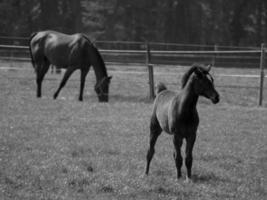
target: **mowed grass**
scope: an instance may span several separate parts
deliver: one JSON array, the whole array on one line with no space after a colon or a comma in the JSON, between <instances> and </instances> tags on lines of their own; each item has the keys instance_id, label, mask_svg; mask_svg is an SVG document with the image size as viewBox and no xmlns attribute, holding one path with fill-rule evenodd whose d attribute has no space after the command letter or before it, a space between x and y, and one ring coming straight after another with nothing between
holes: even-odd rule
<instances>
[{"instance_id":1,"label":"mowed grass","mask_svg":"<svg viewBox=\"0 0 267 200\"><path fill-rule=\"evenodd\" d=\"M200 118L200 123L197 140L194 149L193 182L189 184L185 183L185 169L183 165L183 177L180 181L176 179L176 170L172 155L173 149L172 138L164 133L160 136L156 146L156 152L151 164L149 177L143 177L149 132L149 122L152 106L152 102L148 100L147 74L140 73L130 74L118 71L118 69L127 72L127 68L112 66L109 72L113 77L110 90L110 103L98 103L93 88L95 79L92 70L87 79L84 102L78 102L79 80L79 73L76 72L59 95L59 99L53 101L52 96L58 85L62 75L48 74L43 84L43 96L40 100L36 98L35 74L30 70L0 70L0 169L0 199L8 200L15 199L25 200L45 199L49 200L60 199L194 199L266 199L267 195L267 111L265 101L263 108L256 107L258 94L257 85L257 80L216 77L216 73L222 69L214 69L214 75L217 87L221 95L221 102L217 105L213 105L207 100L201 98L198 107ZM179 88L181 74L185 69L170 69L156 68L155 82L161 81L167 83L168 87L173 89ZM227 69L225 73L237 72L235 69ZM145 71L139 68L133 71Z\"/></svg>"}]
</instances>

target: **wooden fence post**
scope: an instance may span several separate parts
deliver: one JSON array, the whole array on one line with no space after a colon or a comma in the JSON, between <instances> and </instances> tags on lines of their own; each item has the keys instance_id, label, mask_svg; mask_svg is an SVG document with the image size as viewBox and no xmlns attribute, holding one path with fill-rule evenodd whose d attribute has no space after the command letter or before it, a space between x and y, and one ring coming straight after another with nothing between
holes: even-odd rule
<instances>
[{"instance_id":1,"label":"wooden fence post","mask_svg":"<svg viewBox=\"0 0 267 200\"><path fill-rule=\"evenodd\" d=\"M154 85L154 79L153 66L152 64L148 64L149 79L150 94L150 99L154 99L155 98Z\"/></svg>"},{"instance_id":2,"label":"wooden fence post","mask_svg":"<svg viewBox=\"0 0 267 200\"><path fill-rule=\"evenodd\" d=\"M148 68L149 82L149 95L150 99L154 99L155 98L154 85L154 80L153 65L151 63L151 55L149 43L147 41L146 46L146 64Z\"/></svg>"},{"instance_id":3,"label":"wooden fence post","mask_svg":"<svg viewBox=\"0 0 267 200\"><path fill-rule=\"evenodd\" d=\"M258 105L261 106L262 106L263 97L263 93L264 79L264 73L265 57L265 47L264 43L262 43L261 48L260 66L260 80L259 95L259 101Z\"/></svg>"}]
</instances>

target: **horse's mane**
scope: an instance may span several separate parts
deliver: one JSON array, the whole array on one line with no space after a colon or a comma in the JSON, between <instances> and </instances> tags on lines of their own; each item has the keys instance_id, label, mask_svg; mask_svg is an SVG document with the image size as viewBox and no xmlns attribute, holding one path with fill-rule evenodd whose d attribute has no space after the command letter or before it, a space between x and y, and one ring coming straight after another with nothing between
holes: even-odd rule
<instances>
[{"instance_id":1,"label":"horse's mane","mask_svg":"<svg viewBox=\"0 0 267 200\"><path fill-rule=\"evenodd\" d=\"M189 78L194 71L198 68L202 70L202 71L206 71L205 67L204 65L195 63L196 64L193 64L189 70L183 75L181 83L181 88L183 89L185 86Z\"/></svg>"},{"instance_id":2,"label":"horse's mane","mask_svg":"<svg viewBox=\"0 0 267 200\"><path fill-rule=\"evenodd\" d=\"M101 70L102 69L105 76L107 76L107 70L103 59L100 53L96 47L95 46L86 35L83 34L83 37L88 41L90 45L94 50L94 52L97 58L98 65L101 66ZM93 65L92 63L93 67L95 67L94 64Z\"/></svg>"},{"instance_id":3,"label":"horse's mane","mask_svg":"<svg viewBox=\"0 0 267 200\"><path fill-rule=\"evenodd\" d=\"M197 66L196 64L193 64L190 69L186 72L185 73L182 78L181 84L181 88L184 88L188 80L192 73L196 70Z\"/></svg>"}]
</instances>

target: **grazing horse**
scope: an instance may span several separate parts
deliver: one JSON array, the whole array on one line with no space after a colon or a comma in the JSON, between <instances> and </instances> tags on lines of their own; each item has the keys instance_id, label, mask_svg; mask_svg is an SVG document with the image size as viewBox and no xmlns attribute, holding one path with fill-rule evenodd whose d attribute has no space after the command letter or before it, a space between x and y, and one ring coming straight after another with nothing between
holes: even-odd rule
<instances>
[{"instance_id":1,"label":"grazing horse","mask_svg":"<svg viewBox=\"0 0 267 200\"><path fill-rule=\"evenodd\" d=\"M158 137L161 133L163 131L173 136L174 150L174 156L177 172L177 178L181 178L181 169L183 161L181 154L181 147L184 139L186 140L185 159L185 163L187 170L186 180L190 182L192 163L193 159L192 155L193 147L195 142L197 129L199 122L199 118L196 106L199 96L203 96L211 100L215 104L219 102L219 93L215 90L212 77L209 73L211 67L199 65L194 64L183 76L182 81L182 87L180 93L168 90L164 84L160 83L157 89L157 95L155 99L150 124L150 143L147 155L147 161L145 173L148 176L150 163L155 152L154 147Z\"/></svg>"},{"instance_id":2,"label":"grazing horse","mask_svg":"<svg viewBox=\"0 0 267 200\"><path fill-rule=\"evenodd\" d=\"M65 68L66 71L62 80L57 90L54 95L54 99L56 99L61 89L63 88L71 74L77 69L80 69L81 73L80 84L80 89L79 100L82 101L83 99L83 92L86 76L88 73L91 65L92 65L96 76L95 92L97 93L98 98L100 102L107 102L108 100L109 86L111 78L107 74L106 66L98 50L90 41L85 35L81 34L77 34L69 35L61 33L54 31L43 31L37 32L31 35L29 44L32 63L36 73L37 91L37 97L41 97L41 87L43 79L48 70L49 66L52 65L56 66L59 68Z\"/></svg>"}]
</instances>

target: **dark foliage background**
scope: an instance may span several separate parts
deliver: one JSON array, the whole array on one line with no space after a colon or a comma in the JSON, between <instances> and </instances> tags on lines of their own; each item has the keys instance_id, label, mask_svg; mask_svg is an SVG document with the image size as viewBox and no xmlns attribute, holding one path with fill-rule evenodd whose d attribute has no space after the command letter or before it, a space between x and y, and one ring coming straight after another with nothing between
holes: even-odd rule
<instances>
[{"instance_id":1,"label":"dark foliage background","mask_svg":"<svg viewBox=\"0 0 267 200\"><path fill-rule=\"evenodd\" d=\"M234 45L238 46L253 45L258 45L267 40L267 0L255 0L253 1L247 0L170 0L76 0L0 0L0 36L29 36L31 32L46 29L52 29L68 33L83 32L89 35L92 39L103 40L120 40L162 42L205 44Z\"/></svg>"}]
</instances>

